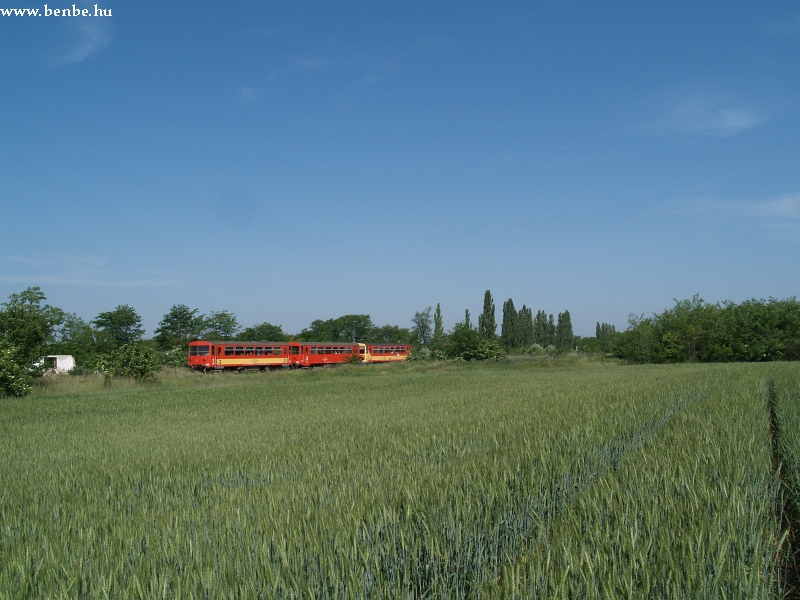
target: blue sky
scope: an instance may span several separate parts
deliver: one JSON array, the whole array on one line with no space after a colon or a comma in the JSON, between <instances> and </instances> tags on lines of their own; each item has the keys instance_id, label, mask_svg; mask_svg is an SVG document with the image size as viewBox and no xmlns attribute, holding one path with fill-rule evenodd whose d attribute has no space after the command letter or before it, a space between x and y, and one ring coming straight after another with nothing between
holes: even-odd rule
<instances>
[{"instance_id":1,"label":"blue sky","mask_svg":"<svg viewBox=\"0 0 800 600\"><path fill-rule=\"evenodd\" d=\"M504 300L555 314L569 309L576 334L593 335L598 320L625 329L628 315L657 313L697 293L708 302L798 296L800 277L800 5L795 2L338 2L97 0L112 17L0 17L0 299L37 284L51 303L88 321L120 304L130 304L141 315L149 337L172 304L185 304L204 313L229 309L244 327L267 321L296 333L314 320L367 312L376 324L410 325L414 312L441 303L446 329L462 318L467 307L476 321L486 289L492 290L499 319ZM0 8L39 8L32 0L0 0ZM73 3L56 0L47 7L71 9Z\"/></svg>"}]
</instances>

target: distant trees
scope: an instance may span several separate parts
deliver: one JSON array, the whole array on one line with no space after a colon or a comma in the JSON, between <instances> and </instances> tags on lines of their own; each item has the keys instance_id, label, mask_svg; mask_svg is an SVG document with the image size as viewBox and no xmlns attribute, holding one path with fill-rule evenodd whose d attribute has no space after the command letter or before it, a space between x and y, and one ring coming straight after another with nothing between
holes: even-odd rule
<instances>
[{"instance_id":1,"label":"distant trees","mask_svg":"<svg viewBox=\"0 0 800 600\"><path fill-rule=\"evenodd\" d=\"M433 339L436 341L441 341L444 336L443 319L440 305L438 302L436 308L434 315L434 324Z\"/></svg>"},{"instance_id":2,"label":"distant trees","mask_svg":"<svg viewBox=\"0 0 800 600\"><path fill-rule=\"evenodd\" d=\"M284 333L280 325L275 325L265 322L245 329L236 337L243 341L275 341L279 342L288 340L289 336Z\"/></svg>"},{"instance_id":3,"label":"distant trees","mask_svg":"<svg viewBox=\"0 0 800 600\"><path fill-rule=\"evenodd\" d=\"M416 313L412 319L413 326L411 330L412 334L417 342L422 345L428 345L432 339L433 335L432 317L431 315L433 308L430 306Z\"/></svg>"},{"instance_id":4,"label":"distant trees","mask_svg":"<svg viewBox=\"0 0 800 600\"><path fill-rule=\"evenodd\" d=\"M101 345L110 351L119 346L141 340L145 330L142 326L141 318L132 306L126 305L118 305L114 310L101 313L94 319L93 323L98 331L98 340Z\"/></svg>"},{"instance_id":5,"label":"distant trees","mask_svg":"<svg viewBox=\"0 0 800 600\"><path fill-rule=\"evenodd\" d=\"M514 306L513 299L508 299L503 305L503 317L501 329L501 337L503 345L507 348L517 348L521 346L520 323L520 316Z\"/></svg>"},{"instance_id":6,"label":"distant trees","mask_svg":"<svg viewBox=\"0 0 800 600\"><path fill-rule=\"evenodd\" d=\"M303 341L320 341L347 342L351 343L368 341L375 327L369 315L359 314L349 314L337 318L325 320L314 320L309 327L301 331L297 338Z\"/></svg>"},{"instance_id":7,"label":"distant trees","mask_svg":"<svg viewBox=\"0 0 800 600\"><path fill-rule=\"evenodd\" d=\"M630 316L628 330L613 335L611 343L615 355L632 362L682 362L693 361L708 362L739 361L758 362L778 360L800 360L800 303L794 298L783 300L749 300L737 305L731 302L708 304L696 295L690 300L676 300L674 307L652 317Z\"/></svg>"},{"instance_id":8,"label":"distant trees","mask_svg":"<svg viewBox=\"0 0 800 600\"><path fill-rule=\"evenodd\" d=\"M184 304L173 305L163 317L154 333L156 334L154 338L159 347L165 350L186 346L189 342L200 338L206 328L205 317L198 314L198 309L192 309Z\"/></svg>"},{"instance_id":9,"label":"distant trees","mask_svg":"<svg viewBox=\"0 0 800 600\"><path fill-rule=\"evenodd\" d=\"M18 294L12 294L0 309L0 396L23 396L30 392L32 380L41 375L43 371L39 361L47 352L48 344L55 340L54 330L63 317L64 312L45 303L46 297L39 287L31 287Z\"/></svg>"},{"instance_id":10,"label":"distant trees","mask_svg":"<svg viewBox=\"0 0 800 600\"><path fill-rule=\"evenodd\" d=\"M239 332L241 328L235 315L229 311L225 310L219 311L211 311L210 315L203 320L204 328L203 337L220 341L229 340L233 340Z\"/></svg>"},{"instance_id":11,"label":"distant trees","mask_svg":"<svg viewBox=\"0 0 800 600\"><path fill-rule=\"evenodd\" d=\"M381 327L374 327L367 341L381 343L404 344L408 344L412 343L412 334L409 329L387 324Z\"/></svg>"},{"instance_id":12,"label":"distant trees","mask_svg":"<svg viewBox=\"0 0 800 600\"><path fill-rule=\"evenodd\" d=\"M18 294L11 294L8 301L0 305L0 339L6 342L6 349L12 348L15 359L20 366L32 371L36 371L34 366L46 353L47 346L55 340L55 328L63 320L64 312L45 303L46 297L39 287L30 287Z\"/></svg>"},{"instance_id":13,"label":"distant trees","mask_svg":"<svg viewBox=\"0 0 800 600\"><path fill-rule=\"evenodd\" d=\"M532 310L525 305L519 311L518 319L519 337L519 347L527 347L535 342Z\"/></svg>"},{"instance_id":14,"label":"distant trees","mask_svg":"<svg viewBox=\"0 0 800 600\"><path fill-rule=\"evenodd\" d=\"M568 310L563 313L559 313L558 318L558 322L556 326L556 349L562 352L571 349L574 345L575 338L572 327L570 312Z\"/></svg>"}]
</instances>

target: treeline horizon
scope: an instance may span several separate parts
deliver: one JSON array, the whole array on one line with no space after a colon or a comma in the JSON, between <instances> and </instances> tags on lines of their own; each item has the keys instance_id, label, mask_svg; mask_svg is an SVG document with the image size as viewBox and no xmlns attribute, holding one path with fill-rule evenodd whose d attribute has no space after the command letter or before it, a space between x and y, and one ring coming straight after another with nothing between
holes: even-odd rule
<instances>
[{"instance_id":1,"label":"treeline horizon","mask_svg":"<svg viewBox=\"0 0 800 600\"><path fill-rule=\"evenodd\" d=\"M800 360L800 304L795 297L781 300L773 298L757 300L751 299L738 304L728 301L711 304L696 295L690 300L675 300L675 307L649 317L630 315L627 331L610 334L604 341L606 348L619 358L636 363L709 362L762 362L786 360Z\"/></svg>"},{"instance_id":2,"label":"treeline horizon","mask_svg":"<svg viewBox=\"0 0 800 600\"><path fill-rule=\"evenodd\" d=\"M696 295L690 300L675 301L675 307L649 317L631 315L626 330L618 333L613 325L597 322L595 337L574 336L568 309L555 315L523 305L518 311L511 297L503 303L499 325L490 289L485 292L482 311L473 325L469 309L450 331L444 331L441 305L430 306L412 315L410 327L375 324L369 314L349 314L325 320L316 319L298 333L286 333L281 326L266 321L243 329L232 312L224 310L204 314L184 304L174 304L161 320L152 337L145 340L142 319L132 306L125 304L97 315L91 322L46 303L47 298L39 287L29 287L0 305L0 360L24 378L26 373L38 374L36 363L47 354L72 354L81 367L92 369L127 344L140 344L160 353L161 365L183 365L188 342L198 339L222 341L318 341L410 344L425 351L416 355L434 358L495 359L511 354L556 355L572 350L604 353L635 363L800 360L800 305L795 298L783 300L750 300L737 304L728 301L711 305Z\"/></svg>"}]
</instances>

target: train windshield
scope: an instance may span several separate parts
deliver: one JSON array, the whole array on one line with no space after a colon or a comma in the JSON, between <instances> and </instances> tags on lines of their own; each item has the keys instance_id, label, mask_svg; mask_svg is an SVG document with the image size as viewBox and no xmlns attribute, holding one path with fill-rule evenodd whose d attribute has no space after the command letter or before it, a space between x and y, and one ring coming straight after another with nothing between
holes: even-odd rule
<instances>
[{"instance_id":1,"label":"train windshield","mask_svg":"<svg viewBox=\"0 0 800 600\"><path fill-rule=\"evenodd\" d=\"M208 356L210 352L210 346L206 345L199 346L190 346L190 355Z\"/></svg>"}]
</instances>

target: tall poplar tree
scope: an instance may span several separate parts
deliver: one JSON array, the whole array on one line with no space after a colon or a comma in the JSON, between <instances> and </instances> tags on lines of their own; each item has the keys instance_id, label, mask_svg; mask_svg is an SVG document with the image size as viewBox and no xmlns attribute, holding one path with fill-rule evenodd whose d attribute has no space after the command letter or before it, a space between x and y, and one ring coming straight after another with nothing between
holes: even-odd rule
<instances>
[{"instance_id":1,"label":"tall poplar tree","mask_svg":"<svg viewBox=\"0 0 800 600\"><path fill-rule=\"evenodd\" d=\"M520 346L519 315L514 306L513 299L510 299L503 304L503 318L501 331L501 335L503 343L507 348L516 348Z\"/></svg>"},{"instance_id":2,"label":"tall poplar tree","mask_svg":"<svg viewBox=\"0 0 800 600\"><path fill-rule=\"evenodd\" d=\"M570 314L568 310L563 313L559 313L558 317L558 321L556 329L556 347L560 350L567 350L572 348L575 338L572 327Z\"/></svg>"},{"instance_id":3,"label":"tall poplar tree","mask_svg":"<svg viewBox=\"0 0 800 600\"><path fill-rule=\"evenodd\" d=\"M441 309L438 302L436 308L434 315L434 327L433 340L438 341L442 339L444 335L443 324L443 319Z\"/></svg>"},{"instance_id":4,"label":"tall poplar tree","mask_svg":"<svg viewBox=\"0 0 800 600\"><path fill-rule=\"evenodd\" d=\"M532 311L533 310L523 305L519 312L518 320L519 324L519 343L521 347L529 346L535 342L534 331L534 325Z\"/></svg>"},{"instance_id":5,"label":"tall poplar tree","mask_svg":"<svg viewBox=\"0 0 800 600\"><path fill-rule=\"evenodd\" d=\"M489 340L496 339L496 330L497 326L495 316L495 307L490 290L485 291L483 311L479 316L478 329L481 338Z\"/></svg>"}]
</instances>

